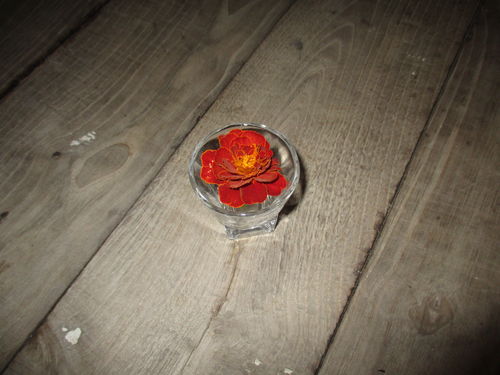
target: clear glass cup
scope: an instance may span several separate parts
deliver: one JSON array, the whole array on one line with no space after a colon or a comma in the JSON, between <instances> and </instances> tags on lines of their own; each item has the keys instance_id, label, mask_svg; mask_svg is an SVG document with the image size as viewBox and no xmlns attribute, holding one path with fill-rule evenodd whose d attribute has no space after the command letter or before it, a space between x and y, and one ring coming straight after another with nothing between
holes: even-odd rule
<instances>
[{"instance_id":1,"label":"clear glass cup","mask_svg":"<svg viewBox=\"0 0 500 375\"><path fill-rule=\"evenodd\" d=\"M204 204L210 208L219 222L225 226L226 234L230 239L234 239L272 232L276 226L279 213L296 188L300 177L300 166L298 157L295 149L283 135L277 131L270 128L265 125L253 123L238 123L226 126L211 133L197 144L192 154L189 165L189 176L192 187ZM287 179L287 185L278 197L268 195L266 200L261 203L246 205L236 208L222 203L219 199L217 185L206 183L200 176L201 166L201 155L207 150L214 150L219 148L218 136L228 134L232 129L251 130L258 132L265 137L273 153L273 158L277 158L280 163L280 173Z\"/></svg>"}]
</instances>

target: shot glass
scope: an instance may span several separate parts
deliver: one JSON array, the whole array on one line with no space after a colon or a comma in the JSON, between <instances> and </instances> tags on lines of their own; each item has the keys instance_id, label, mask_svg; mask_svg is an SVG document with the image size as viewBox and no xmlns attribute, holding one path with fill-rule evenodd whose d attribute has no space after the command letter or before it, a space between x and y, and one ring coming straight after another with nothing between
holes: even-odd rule
<instances>
[{"instance_id":1,"label":"shot glass","mask_svg":"<svg viewBox=\"0 0 500 375\"><path fill-rule=\"evenodd\" d=\"M192 186L197 195L212 212L216 218L225 228L226 235L231 239L235 239L273 232L276 226L279 214L296 188L300 177L300 166L298 157L295 149L285 137L285 136L263 124L249 123L239 123L226 126L211 133L197 144L192 154L189 164L189 177ZM262 203L246 204L240 207L233 207L220 201L218 190L218 185L207 183L201 176L202 161L201 157L206 150L214 150L219 148L219 136L228 134L232 129L251 130L263 135L273 153L272 157L278 160L280 171L288 183L278 196L268 195Z\"/></svg>"}]
</instances>

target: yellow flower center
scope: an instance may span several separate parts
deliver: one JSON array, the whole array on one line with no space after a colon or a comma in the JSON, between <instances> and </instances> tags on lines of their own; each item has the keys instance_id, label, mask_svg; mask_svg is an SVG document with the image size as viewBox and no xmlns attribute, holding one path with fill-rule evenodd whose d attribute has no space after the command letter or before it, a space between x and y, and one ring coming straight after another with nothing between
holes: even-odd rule
<instances>
[{"instance_id":1,"label":"yellow flower center","mask_svg":"<svg viewBox=\"0 0 500 375\"><path fill-rule=\"evenodd\" d=\"M256 162L256 157L253 155L244 155L236 160L235 163L236 167L245 169L252 168L253 168Z\"/></svg>"},{"instance_id":2,"label":"yellow flower center","mask_svg":"<svg viewBox=\"0 0 500 375\"><path fill-rule=\"evenodd\" d=\"M252 154L245 154L237 157L233 162L234 165L240 174L250 174L255 171L255 167L258 161L258 154L259 150L254 145L254 149Z\"/></svg>"}]
</instances>

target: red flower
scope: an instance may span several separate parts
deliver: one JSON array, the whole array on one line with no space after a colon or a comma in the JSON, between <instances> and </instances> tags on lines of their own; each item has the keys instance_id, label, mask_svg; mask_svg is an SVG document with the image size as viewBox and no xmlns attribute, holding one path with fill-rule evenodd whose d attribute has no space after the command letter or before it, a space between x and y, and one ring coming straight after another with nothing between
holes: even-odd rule
<instances>
[{"instance_id":1,"label":"red flower","mask_svg":"<svg viewBox=\"0 0 500 375\"><path fill-rule=\"evenodd\" d=\"M205 182L218 185L218 193L221 202L233 207L240 207L246 204L262 203L269 195L277 197L288 184L285 178L280 172L279 161L273 157L273 153L268 142L261 134L251 130L232 129L228 134L219 136L220 149L214 150L207 150L201 155L202 165L200 175Z\"/></svg>"}]
</instances>

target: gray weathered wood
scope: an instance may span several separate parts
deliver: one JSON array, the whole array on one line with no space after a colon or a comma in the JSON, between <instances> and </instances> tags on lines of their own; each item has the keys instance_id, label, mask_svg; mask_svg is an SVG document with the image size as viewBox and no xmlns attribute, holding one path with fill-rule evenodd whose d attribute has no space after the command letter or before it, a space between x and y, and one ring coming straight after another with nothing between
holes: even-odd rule
<instances>
[{"instance_id":1,"label":"gray weathered wood","mask_svg":"<svg viewBox=\"0 0 500 375\"><path fill-rule=\"evenodd\" d=\"M270 2L262 0L237 5L231 1L157 1L143 2L130 0L110 2L94 21L71 41L61 47L40 67L0 104L0 302L0 369L41 320L99 247L196 122L288 7L288 1Z\"/></svg>"},{"instance_id":2,"label":"gray weathered wood","mask_svg":"<svg viewBox=\"0 0 500 375\"><path fill-rule=\"evenodd\" d=\"M305 1L296 3L218 99L91 262L8 369L7 374L55 373L162 374L278 374L289 368L296 374L312 374L317 366L357 276L358 264L363 262L377 232L377 225L387 208L472 15L476 2L405 1L395 2ZM214 128L239 120L266 123L284 132L299 149L305 169L306 183L303 201L282 220L273 235L232 242L225 239L221 228L194 195L187 179L187 161L196 142ZM61 328L82 329L81 341L71 346Z\"/></svg>"},{"instance_id":3,"label":"gray weathered wood","mask_svg":"<svg viewBox=\"0 0 500 375\"><path fill-rule=\"evenodd\" d=\"M499 55L500 51L499 8L491 0L481 14L451 76L450 81L415 156L380 239L328 354L320 374L454 374L500 374L500 216L498 212L500 151L500 114L498 106L500 75Z\"/></svg>"},{"instance_id":4,"label":"gray weathered wood","mask_svg":"<svg viewBox=\"0 0 500 375\"><path fill-rule=\"evenodd\" d=\"M43 58L67 38L72 31L77 29L93 11L101 7L108 0L81 0L77 1L55 0L5 0L0 3L0 93L4 91L13 81L17 79L28 70L38 61Z\"/></svg>"}]
</instances>

